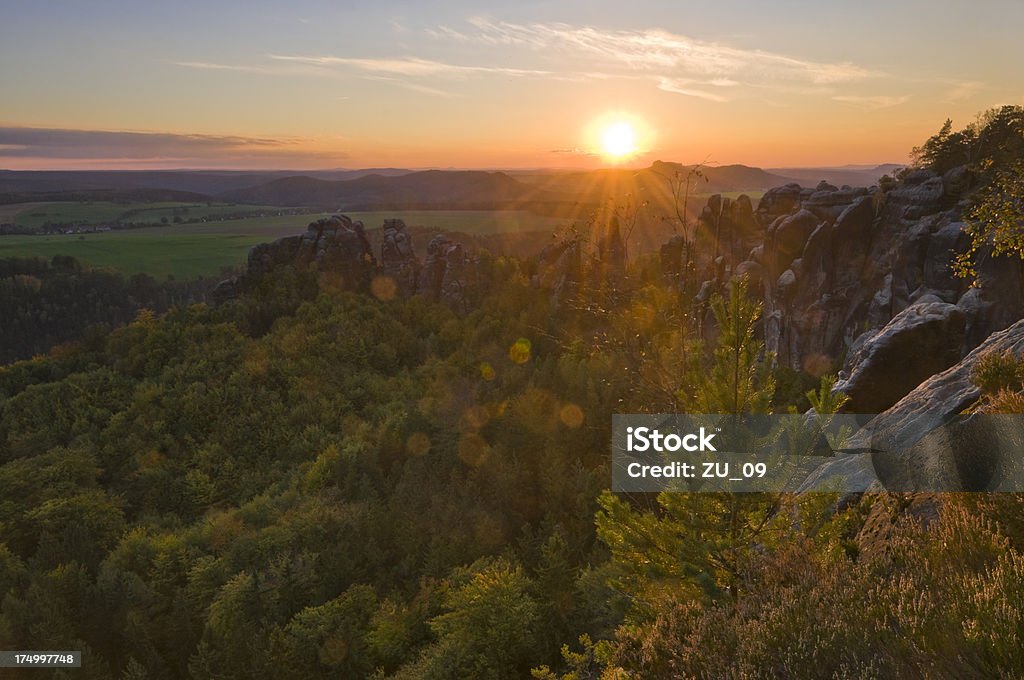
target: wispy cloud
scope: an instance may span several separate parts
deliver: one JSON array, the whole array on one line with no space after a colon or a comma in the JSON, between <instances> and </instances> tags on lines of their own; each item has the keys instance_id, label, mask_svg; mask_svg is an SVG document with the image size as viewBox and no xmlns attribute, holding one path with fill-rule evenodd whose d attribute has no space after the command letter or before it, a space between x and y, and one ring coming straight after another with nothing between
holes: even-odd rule
<instances>
[{"instance_id":1,"label":"wispy cloud","mask_svg":"<svg viewBox=\"0 0 1024 680\"><path fill-rule=\"evenodd\" d=\"M945 95L945 101L953 103L973 98L988 86L984 83L979 81L954 81L949 83L949 88Z\"/></svg>"},{"instance_id":2,"label":"wispy cloud","mask_svg":"<svg viewBox=\"0 0 1024 680\"><path fill-rule=\"evenodd\" d=\"M177 66L194 69L203 70L214 70L244 72L264 73L268 72L268 69L249 65L240 65L219 63L200 61L175 61L170 63Z\"/></svg>"},{"instance_id":3,"label":"wispy cloud","mask_svg":"<svg viewBox=\"0 0 1024 680\"><path fill-rule=\"evenodd\" d=\"M180 134L165 132L120 131L0 126L0 159L68 160L153 162L160 161L199 165L242 163L249 164L258 162L291 164L315 160L319 155L305 148L301 139L253 137L222 135ZM330 154L342 158L345 154Z\"/></svg>"},{"instance_id":4,"label":"wispy cloud","mask_svg":"<svg viewBox=\"0 0 1024 680\"><path fill-rule=\"evenodd\" d=\"M668 78L664 77L659 79L658 88L663 91L690 96L717 102L723 102L728 101L728 97L694 87L695 81L684 79Z\"/></svg>"},{"instance_id":5,"label":"wispy cloud","mask_svg":"<svg viewBox=\"0 0 1024 680\"><path fill-rule=\"evenodd\" d=\"M594 57L636 70L653 71L660 75L679 77L760 78L767 77L785 80L799 80L817 83L830 83L864 79L875 74L871 71L850 63L817 62L765 51L739 48L655 29L635 31L605 30L594 27L555 23L518 24L507 22L495 22L482 18L473 18L469 23L477 30L477 34L462 34L465 39L495 44L522 46L543 50L556 49ZM448 35L460 33L448 28Z\"/></svg>"},{"instance_id":6,"label":"wispy cloud","mask_svg":"<svg viewBox=\"0 0 1024 680\"><path fill-rule=\"evenodd\" d=\"M586 151L576 147L571 148L557 149L552 149L549 153L556 154L585 157L593 157L597 155L596 153Z\"/></svg>"},{"instance_id":7,"label":"wispy cloud","mask_svg":"<svg viewBox=\"0 0 1024 680\"><path fill-rule=\"evenodd\" d=\"M275 55L267 55L273 60L324 67L338 66L349 67L366 72L391 74L416 77L437 76L462 76L484 74L496 74L514 76L540 76L551 75L549 71L523 69L493 66L468 66L418 58L381 59L328 56L307 56Z\"/></svg>"},{"instance_id":8,"label":"wispy cloud","mask_svg":"<svg viewBox=\"0 0 1024 680\"><path fill-rule=\"evenodd\" d=\"M771 88L788 91L802 89L827 96L829 88L881 75L852 63L814 61L768 51L746 49L654 29L626 31L557 23L517 24L472 17L463 31L447 26L426 29L426 34L440 42L460 42L495 47L512 47L516 50L486 50L491 54L515 60L519 63L467 64L419 56L379 57L325 54L265 54L268 63L252 65L221 64L203 61L181 61L178 65L195 69L226 70L259 73L279 73L289 68L302 68L308 74L339 77L361 77L388 76L396 86L434 96L454 96L436 82L443 79L458 80L490 76L575 82L614 79L631 79L650 82L660 90L720 103L744 96L744 90ZM531 58L530 68L521 65L524 58Z\"/></svg>"},{"instance_id":9,"label":"wispy cloud","mask_svg":"<svg viewBox=\"0 0 1024 680\"><path fill-rule=\"evenodd\" d=\"M856 105L869 110L875 110L893 107L906 103L911 99L909 95L896 96L882 95L865 96L851 95L837 95L832 97L834 101Z\"/></svg>"}]
</instances>

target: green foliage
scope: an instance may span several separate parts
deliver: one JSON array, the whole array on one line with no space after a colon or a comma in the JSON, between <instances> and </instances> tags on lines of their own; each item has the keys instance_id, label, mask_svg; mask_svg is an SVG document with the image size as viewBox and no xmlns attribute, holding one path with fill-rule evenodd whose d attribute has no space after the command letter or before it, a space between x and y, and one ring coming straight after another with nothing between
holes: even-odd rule
<instances>
[{"instance_id":1,"label":"green foliage","mask_svg":"<svg viewBox=\"0 0 1024 680\"><path fill-rule=\"evenodd\" d=\"M395 676L402 678L477 678L484 679L519 678L529 666L539 624L541 608L531 594L533 585L520 568L502 559L475 564L468 571L454 575L444 596L445 612L429 621L438 641L425 649L421 658L416 664Z\"/></svg>"},{"instance_id":2,"label":"green foliage","mask_svg":"<svg viewBox=\"0 0 1024 680\"><path fill-rule=\"evenodd\" d=\"M579 652L573 652L568 645L563 645L561 649L562 661L568 672L561 674L553 672L548 666L541 666L531 671L532 677L538 680L610 680L621 679L625 676L619 669L611 668L607 666L614 647L607 641L593 642L588 634L580 635L578 642L583 651Z\"/></svg>"},{"instance_id":3,"label":"green foliage","mask_svg":"<svg viewBox=\"0 0 1024 680\"><path fill-rule=\"evenodd\" d=\"M694 602L668 603L646 624L621 629L613 662L641 677L1010 677L1024 671L1024 655L1015 637L1024 619L1014 602L1024 584L1024 558L988 520L951 503L936 524L926 529L906 516L888 538L886 551L856 560L840 556L821 556L806 542L792 541L780 550L765 553L749 564L744 576L753 586L740 608L705 608Z\"/></svg>"},{"instance_id":4,"label":"green foliage","mask_svg":"<svg viewBox=\"0 0 1024 680\"><path fill-rule=\"evenodd\" d=\"M1004 389L997 392L986 399L980 410L986 413L1005 414L1024 414L1024 393L1014 390Z\"/></svg>"},{"instance_id":5,"label":"green foliage","mask_svg":"<svg viewBox=\"0 0 1024 680\"><path fill-rule=\"evenodd\" d=\"M88 269L74 258L56 254L51 261L32 258L0 258L0 356L0 364L47 352L56 345L85 336L95 339L101 337L109 327L126 324L132 320L140 308L147 308L162 312L177 304L201 299L205 288L200 282L182 283L159 283L149 276L142 274L126 277L114 272Z\"/></svg>"},{"instance_id":6,"label":"green foliage","mask_svg":"<svg viewBox=\"0 0 1024 680\"><path fill-rule=\"evenodd\" d=\"M657 610L665 599L693 599L709 603L735 603L743 586L739 577L756 542L765 540L772 529L772 519L778 507L778 498L764 494L690 493L660 493L655 512L636 511L629 503L607 492L599 498L601 509L597 516L598 535L611 551L613 563L621 570L616 586L631 598L636 616L644 617ZM698 354L689 367L688 382L694 386L693 396L685 401L689 413L767 413L775 388L768 362L764 360L764 346L754 335L761 305L749 298L745 280L733 283L727 300L717 295L712 301L712 309L720 328L717 345L712 349L706 363Z\"/></svg>"},{"instance_id":7,"label":"green foliage","mask_svg":"<svg viewBox=\"0 0 1024 680\"><path fill-rule=\"evenodd\" d=\"M555 313L530 282L535 263L495 257L482 263L478 306L463 317L421 298L389 301L320 289L314 277L284 266L235 303L133 314L120 329L90 332L80 343L32 360L0 367L0 640L9 648L80 648L89 655L81 677L170 678L330 677L463 678L590 678L789 675L936 674L929 654L955 673L1021 674L1012 639L1021 622L1009 602L1020 589L1020 506L1007 499L930 528L901 526L885 550L873 552L857 538L872 500L841 510L831 496L797 499L768 495L684 494L626 498L606 493L611 413L660 409L761 414L805 398L823 415L841 408L830 377L809 393L797 380L779 397L757 329L759 308L741 282L714 302L715 329L699 329L691 303L659 285L649 262L627 269L620 286L581 290L579 307ZM76 277L88 272L70 260L56 260L45 276L19 270L6 277ZM697 330L716 340L702 348ZM998 517L999 529L976 518Z\"/></svg>"},{"instance_id":8,"label":"green foliage","mask_svg":"<svg viewBox=\"0 0 1024 680\"><path fill-rule=\"evenodd\" d=\"M967 163L971 160L971 149L976 137L975 131L971 127L954 133L952 129L952 119L947 119L939 131L922 145L913 149L911 155L912 160L916 166L930 168L940 173Z\"/></svg>"},{"instance_id":9,"label":"green foliage","mask_svg":"<svg viewBox=\"0 0 1024 680\"><path fill-rule=\"evenodd\" d=\"M686 411L692 413L720 414L765 413L769 411L774 391L774 380L771 370L771 357L764 357L764 345L755 338L761 305L747 295L748 285L745 278L731 283L728 298L717 295L711 299L711 308L721 331L716 347L712 351L708 367L696 366L692 368L693 393L685 401Z\"/></svg>"},{"instance_id":10,"label":"green foliage","mask_svg":"<svg viewBox=\"0 0 1024 680\"><path fill-rule=\"evenodd\" d=\"M519 677L538 663L555 661L560 641L580 630L611 629L617 621L594 578L577 594L577 580L588 563L601 561L592 520L597 493L604 483L604 444L616 393L629 376L618 377L614 356L550 338L580 336L551 317L515 261L488 264L479 308L465 318L421 298L384 303L362 296L319 291L315 280L284 267L235 304L138 314L131 323L45 357L0 368L0 634L16 648L46 643L92 650L92 667L111 677L280 677L289 666L296 676L365 677L379 671L417 677L417 668L466 668L464 676ZM516 362L508 350L520 338L530 339L530 357ZM71 262L52 265L73 272Z\"/></svg>"},{"instance_id":11,"label":"green foliage","mask_svg":"<svg viewBox=\"0 0 1024 680\"><path fill-rule=\"evenodd\" d=\"M832 375L826 375L821 378L819 389L815 390L810 390L805 395L810 405L817 414L836 414L850 398L845 393L834 391L838 376Z\"/></svg>"},{"instance_id":12,"label":"green foliage","mask_svg":"<svg viewBox=\"0 0 1024 680\"><path fill-rule=\"evenodd\" d=\"M947 119L938 133L930 138L921 146L914 149L911 155L914 165L943 173L958 166L967 165L984 175L1001 169L1024 156L1024 107L1008 105L988 110L978 116L976 122L955 133L952 128L952 121Z\"/></svg>"},{"instance_id":13,"label":"green foliage","mask_svg":"<svg viewBox=\"0 0 1024 680\"><path fill-rule=\"evenodd\" d=\"M961 277L973 279L977 277L977 268L981 258L988 257L1015 256L1024 260L1024 160L1019 160L1012 165L999 170L991 184L983 189L968 218L965 229L970 238L970 245L966 251L957 255L953 264L954 271Z\"/></svg>"}]
</instances>

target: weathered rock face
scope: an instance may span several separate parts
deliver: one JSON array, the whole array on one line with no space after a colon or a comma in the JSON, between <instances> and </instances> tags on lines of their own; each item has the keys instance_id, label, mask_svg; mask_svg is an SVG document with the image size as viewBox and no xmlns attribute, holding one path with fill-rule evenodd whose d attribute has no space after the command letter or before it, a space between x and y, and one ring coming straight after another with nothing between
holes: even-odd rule
<instances>
[{"instance_id":1,"label":"weathered rock face","mask_svg":"<svg viewBox=\"0 0 1024 680\"><path fill-rule=\"evenodd\" d=\"M386 219L382 228L381 259L381 270L382 274L391 278L396 284L398 295L410 295L418 291L421 267L420 263L413 250L412 240L407 231L404 221L400 219Z\"/></svg>"},{"instance_id":2,"label":"weathered rock face","mask_svg":"<svg viewBox=\"0 0 1024 680\"><path fill-rule=\"evenodd\" d=\"M459 311L468 311L470 304L470 279L472 272L469 259L462 246L439 234L432 239L428 245L423 270L423 281L420 291L435 300L443 301Z\"/></svg>"},{"instance_id":3,"label":"weathered rock face","mask_svg":"<svg viewBox=\"0 0 1024 680\"><path fill-rule=\"evenodd\" d=\"M734 200L717 194L710 197L699 217L701 249L710 249L712 261L722 255L730 262L740 262L752 248L764 243L764 229L755 216L751 199L746 195L741 195Z\"/></svg>"},{"instance_id":4,"label":"weathered rock face","mask_svg":"<svg viewBox=\"0 0 1024 680\"><path fill-rule=\"evenodd\" d=\"M247 275L254 277L260 277L278 266L290 263L295 260L298 255L304 236L283 237L271 243L262 243L252 247L248 255L247 264Z\"/></svg>"},{"instance_id":5,"label":"weathered rock face","mask_svg":"<svg viewBox=\"0 0 1024 680\"><path fill-rule=\"evenodd\" d=\"M790 263L803 252L806 243L819 224L818 218L808 210L801 209L793 214L781 216L772 223L768 230L768 237L765 244L769 262L766 275L776 277L789 267Z\"/></svg>"},{"instance_id":6,"label":"weathered rock face","mask_svg":"<svg viewBox=\"0 0 1024 680\"><path fill-rule=\"evenodd\" d=\"M353 221L343 214L317 220L310 224L302 236L279 240L276 245L290 239L297 240L297 250L290 259L301 265L315 264L320 271L329 272L333 275L333 285L348 290L367 290L378 270L377 263L361 222ZM287 258L291 255L290 248L282 248L277 245L277 258ZM252 254L250 254L250 274L252 271ZM275 244L269 244L273 250Z\"/></svg>"},{"instance_id":7,"label":"weathered rock face","mask_svg":"<svg viewBox=\"0 0 1024 680\"><path fill-rule=\"evenodd\" d=\"M798 209L804 197L809 197L811 190L803 190L799 184L791 183L780 187L772 188L763 195L756 209L756 215L761 224L772 224L777 218L791 213Z\"/></svg>"},{"instance_id":8,"label":"weathered rock face","mask_svg":"<svg viewBox=\"0 0 1024 680\"><path fill-rule=\"evenodd\" d=\"M850 396L845 409L853 413L880 413L890 407L928 377L948 368L959 361L964 338L965 316L957 306L936 300L917 302L899 313L883 328L875 332L867 332L858 337L836 389Z\"/></svg>"},{"instance_id":9,"label":"weathered rock face","mask_svg":"<svg viewBox=\"0 0 1024 680\"><path fill-rule=\"evenodd\" d=\"M927 379L887 410L873 418L845 442L844 448L868 453L838 456L821 467L806 481L801 490L823 489L831 485L851 491L904 490L991 490L998 488L1001 464L1020 464L1014 460L1000 460L992 453L1022 451L1024 437L1015 418L989 417L983 421L974 416L951 420L980 399L981 391L970 380L979 359L989 353L1010 351L1020 358L1024 353L1024 319L1009 327L992 335L955 365Z\"/></svg>"},{"instance_id":10,"label":"weathered rock face","mask_svg":"<svg viewBox=\"0 0 1024 680\"><path fill-rule=\"evenodd\" d=\"M958 169L939 176L929 171L915 171L885 189L837 187L824 182L811 189L792 184L768 190L750 215L758 224L760 241L738 253L722 248L728 273L749 278L752 290L762 292L764 341L782 366L817 374L839 370L847 356L846 374L853 375L853 362L860 364L865 357L852 355L870 338L895 342L909 329L881 331L901 312L920 302L941 302L958 308L949 314L942 352L932 363L915 368L912 360L898 389L873 404L877 407L914 387L913 380L946 367L982 342L988 335L1024 317L1024 264L1014 258L981 258L977 288L954 276L951 261L969 245L960 215L973 180L965 170ZM679 281L683 243L675 238L661 248L662 271L669 281ZM717 212L747 214L744 207L723 208L725 201L713 197L701 215L705 230ZM700 295L723 289L725 281L708 273ZM960 340L959 356L953 356L952 344Z\"/></svg>"},{"instance_id":11,"label":"weathered rock face","mask_svg":"<svg viewBox=\"0 0 1024 680\"><path fill-rule=\"evenodd\" d=\"M870 421L851 445L858 446L868 446L873 440L878 446L888 448L907 447L915 443L929 431L977 401L981 390L972 383L970 377L978 360L989 352L1011 351L1019 357L1024 353L1024 320L1020 320L1004 330L994 333L958 363L944 371L928 378L890 408Z\"/></svg>"}]
</instances>

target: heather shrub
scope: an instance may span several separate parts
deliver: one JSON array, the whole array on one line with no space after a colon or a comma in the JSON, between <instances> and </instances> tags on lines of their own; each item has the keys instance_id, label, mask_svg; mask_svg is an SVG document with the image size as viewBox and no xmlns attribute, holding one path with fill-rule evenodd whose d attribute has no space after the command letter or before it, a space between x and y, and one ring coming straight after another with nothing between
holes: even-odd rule
<instances>
[{"instance_id":1,"label":"heather shrub","mask_svg":"<svg viewBox=\"0 0 1024 680\"><path fill-rule=\"evenodd\" d=\"M1015 356L1011 350L1000 352L991 351L981 356L972 370L971 381L985 393L991 395L1003 390L1019 390L1024 382L1024 363Z\"/></svg>"},{"instance_id":2,"label":"heather shrub","mask_svg":"<svg viewBox=\"0 0 1024 680\"><path fill-rule=\"evenodd\" d=\"M619 629L614 664L643 677L750 677L864 678L885 677L1021 677L1024 673L1024 650L1018 641L1024 618L1018 599L1024 590L1024 557L993 522L961 502L944 504L939 518L927 526L909 517L898 518L885 550L853 559L841 555L822 556L808 540L765 553L742 575L751 585L739 601L725 606L702 607L687 601L668 602L654 617Z\"/></svg>"}]
</instances>

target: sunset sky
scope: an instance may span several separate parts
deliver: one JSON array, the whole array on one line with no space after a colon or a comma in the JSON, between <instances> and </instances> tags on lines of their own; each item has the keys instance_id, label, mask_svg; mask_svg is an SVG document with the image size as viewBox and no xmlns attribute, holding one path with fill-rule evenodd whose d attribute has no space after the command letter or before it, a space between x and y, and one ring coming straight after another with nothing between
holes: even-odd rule
<instances>
[{"instance_id":1,"label":"sunset sky","mask_svg":"<svg viewBox=\"0 0 1024 680\"><path fill-rule=\"evenodd\" d=\"M626 120L635 132L637 152L623 161L639 167L657 159L687 162L741 163L769 167L899 162L948 117L963 126L984 108L1005 103L1024 104L1023 4L1022 0L862 2L739 2L727 0L496 3L385 1L372 2L244 2L113 0L67 2L0 2L0 168L122 168L597 167L609 161L598 153L603 129Z\"/></svg>"}]
</instances>

